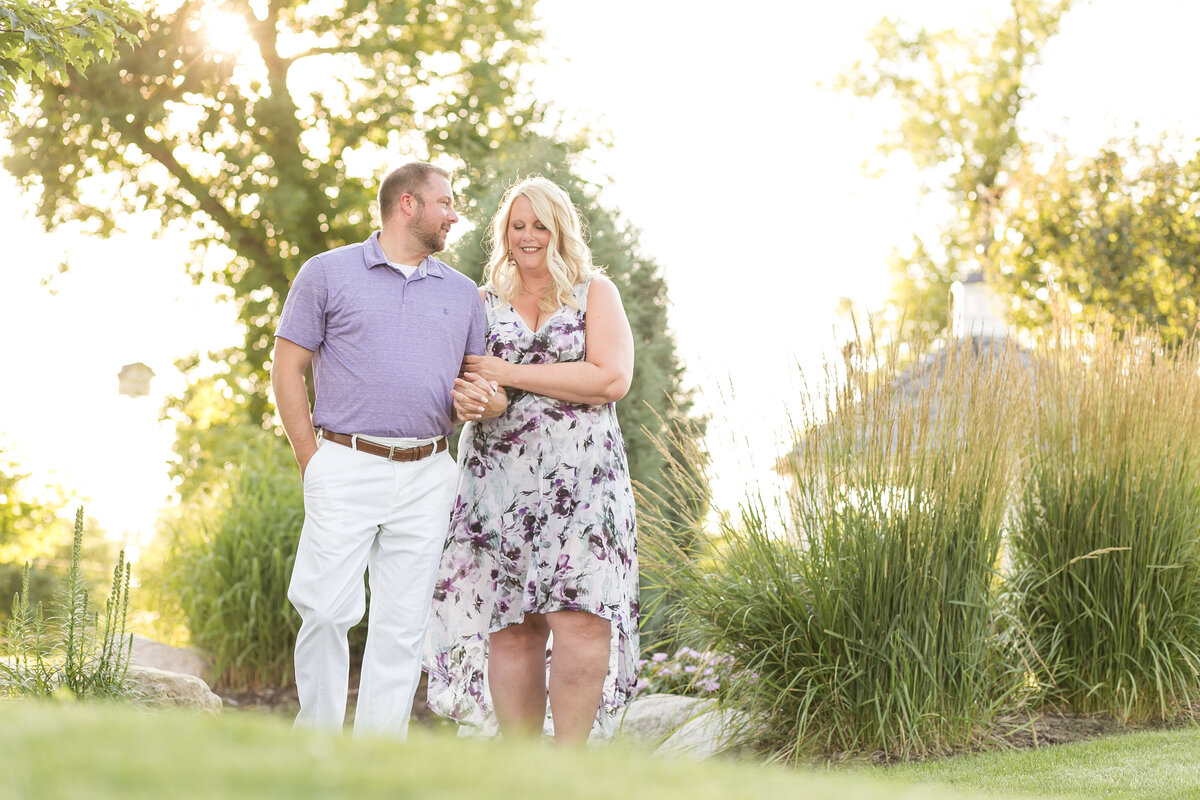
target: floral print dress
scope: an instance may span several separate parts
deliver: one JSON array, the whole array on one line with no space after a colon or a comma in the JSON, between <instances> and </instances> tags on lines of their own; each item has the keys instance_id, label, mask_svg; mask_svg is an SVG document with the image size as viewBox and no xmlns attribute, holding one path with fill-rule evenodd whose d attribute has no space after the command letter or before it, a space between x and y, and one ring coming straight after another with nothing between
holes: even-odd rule
<instances>
[{"instance_id":1,"label":"floral print dress","mask_svg":"<svg viewBox=\"0 0 1200 800\"><path fill-rule=\"evenodd\" d=\"M636 684L638 649L638 576L634 503L624 445L613 404L586 405L510 389L507 410L496 419L470 422L464 427L459 445L460 484L436 585L426 649L429 705L439 714L488 732L495 729L486 675L487 634L521 622L525 614L581 609L611 621L611 649L598 723L607 731L613 713L625 704ZM484 293L487 316L487 353L518 364L545 364L585 359L585 319L589 281L574 288L580 311L564 305L534 333L513 307L490 292Z\"/></svg>"}]
</instances>

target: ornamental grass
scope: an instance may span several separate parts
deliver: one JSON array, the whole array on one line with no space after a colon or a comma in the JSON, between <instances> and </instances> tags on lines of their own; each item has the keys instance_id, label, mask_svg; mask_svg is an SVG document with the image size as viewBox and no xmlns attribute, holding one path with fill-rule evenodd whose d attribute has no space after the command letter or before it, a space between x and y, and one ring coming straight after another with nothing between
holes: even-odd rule
<instances>
[{"instance_id":1,"label":"ornamental grass","mask_svg":"<svg viewBox=\"0 0 1200 800\"><path fill-rule=\"evenodd\" d=\"M1032 426L1027 449L1027 477L1012 538L1014 608L1040 658L1037 674L1045 689L1045 703L1077 711L1110 713L1128 721L1176 715L1200 699L1200 381L1196 341L1166 350L1151 337L1133 335L1116 342L1110 330L1099 327L1082 336L1059 333L1041 348L1032 365L1038 402L1029 407Z\"/></svg>"},{"instance_id":2,"label":"ornamental grass","mask_svg":"<svg viewBox=\"0 0 1200 800\"><path fill-rule=\"evenodd\" d=\"M162 603L176 606L190 633L190 643L213 656L217 687L279 687L293 680L292 658L299 621L286 596L303 517L301 481L288 451L272 442L244 449L241 462L226 473L223 480L191 499L167 525L167 551L157 580L161 583Z\"/></svg>"},{"instance_id":3,"label":"ornamental grass","mask_svg":"<svg viewBox=\"0 0 1200 800\"><path fill-rule=\"evenodd\" d=\"M982 740L996 715L1012 704L1025 683L1025 673L998 628L998 566L1006 505L1017 479L1021 416L1014 400L1022 394L1025 374L1013 349L1003 343L969 340L943 348L903 375L890 368L893 358L850 369L802 410L795 448L782 466L794 481L783 515L770 514L761 499L744 502L738 519L723 518L709 552L698 558L671 546L670 537L659 535L651 512L642 521L643 553L670 590L682 599L675 608L700 639L735 662L717 694L720 705L743 712L732 739L788 761L819 753L868 752L901 758L952 751ZM669 494L645 498L651 507Z\"/></svg>"}]
</instances>

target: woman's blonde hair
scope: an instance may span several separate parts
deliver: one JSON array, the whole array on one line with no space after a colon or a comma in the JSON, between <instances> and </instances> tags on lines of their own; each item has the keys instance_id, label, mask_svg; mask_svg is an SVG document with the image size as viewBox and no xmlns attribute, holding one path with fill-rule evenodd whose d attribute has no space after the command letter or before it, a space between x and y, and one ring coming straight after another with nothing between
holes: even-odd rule
<instances>
[{"instance_id":1,"label":"woman's blonde hair","mask_svg":"<svg viewBox=\"0 0 1200 800\"><path fill-rule=\"evenodd\" d=\"M507 232L513 203L517 197L527 197L538 220L550 232L550 246L547 250L547 265L554 287L538 302L542 311L553 311L564 305L579 309L573 294L574 287L589 278L602 274L602 270L593 264L590 250L584 240L582 223L579 213L564 190L549 180L533 175L508 188L493 219L489 234L491 250L485 273L488 287L504 301L510 301L525 288L518 269L510 257Z\"/></svg>"}]
</instances>

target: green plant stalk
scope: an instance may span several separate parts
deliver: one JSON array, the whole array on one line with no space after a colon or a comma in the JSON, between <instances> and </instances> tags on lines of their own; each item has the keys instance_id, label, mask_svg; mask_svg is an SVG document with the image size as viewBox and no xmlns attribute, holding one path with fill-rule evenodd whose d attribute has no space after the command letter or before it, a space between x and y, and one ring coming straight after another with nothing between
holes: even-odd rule
<instances>
[{"instance_id":1,"label":"green plant stalk","mask_svg":"<svg viewBox=\"0 0 1200 800\"><path fill-rule=\"evenodd\" d=\"M103 627L97 630L97 616L91 609L81 567L84 510L80 508L76 514L71 561L66 584L54 599L55 604L47 624L40 602L31 609L28 602L30 568L27 564L23 573L22 590L14 597L13 610L0 651L9 661L0 661L0 672L6 693L19 696L49 698L64 688L78 699L118 696L126 692L125 680L133 637L127 633L127 623L130 570L121 552L114 573L113 589L107 602Z\"/></svg>"},{"instance_id":2,"label":"green plant stalk","mask_svg":"<svg viewBox=\"0 0 1200 800\"><path fill-rule=\"evenodd\" d=\"M735 658L734 678L717 696L725 708L750 712L734 735L783 759L796 759L813 752L880 751L896 757L945 752L977 744L1000 711L1020 701L1024 664L999 623L997 592L1002 523L1017 473L1016 441L1022 432L1012 395L1024 386L1012 352L1003 349L986 360L952 346L945 348L920 382L908 386L875 362L870 374L842 376L822 397L825 406L805 409L802 435L791 464L790 523L771 522L761 499L744 504L738 521L724 519L715 548L698 559L666 546L651 524L642 526L643 554L673 591L680 593L683 618L715 649Z\"/></svg>"},{"instance_id":3,"label":"green plant stalk","mask_svg":"<svg viewBox=\"0 0 1200 800\"><path fill-rule=\"evenodd\" d=\"M1029 448L1030 479L1020 501L1019 523L1013 537L1013 607L1042 658L1037 678L1045 687L1045 703L1085 712L1107 712L1128 720L1178 716L1200 699L1200 446L1200 384L1195 341L1169 350L1142 336L1114 342L1110 331L1098 327L1088 339L1062 337L1043 349L1036 379L1045 388L1040 405L1030 410L1034 425Z\"/></svg>"}]
</instances>

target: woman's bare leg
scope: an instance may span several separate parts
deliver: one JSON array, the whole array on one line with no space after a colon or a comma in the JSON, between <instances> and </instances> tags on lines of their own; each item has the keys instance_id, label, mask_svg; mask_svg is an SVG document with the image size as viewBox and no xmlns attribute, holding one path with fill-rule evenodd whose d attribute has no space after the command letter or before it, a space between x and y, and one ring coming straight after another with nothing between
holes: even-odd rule
<instances>
[{"instance_id":1,"label":"woman's bare leg","mask_svg":"<svg viewBox=\"0 0 1200 800\"><path fill-rule=\"evenodd\" d=\"M562 611L546 614L545 619L553 633L553 639L549 686L549 694L556 742L564 744L582 744L586 742L599 708L608 667L610 648L610 622L603 618L583 611Z\"/></svg>"},{"instance_id":2,"label":"woman's bare leg","mask_svg":"<svg viewBox=\"0 0 1200 800\"><path fill-rule=\"evenodd\" d=\"M522 622L490 634L488 644L488 676L493 705L501 733L507 736L523 736L536 737L541 735L545 716L547 692L546 677L546 646L550 630L545 615L527 613Z\"/></svg>"}]
</instances>

